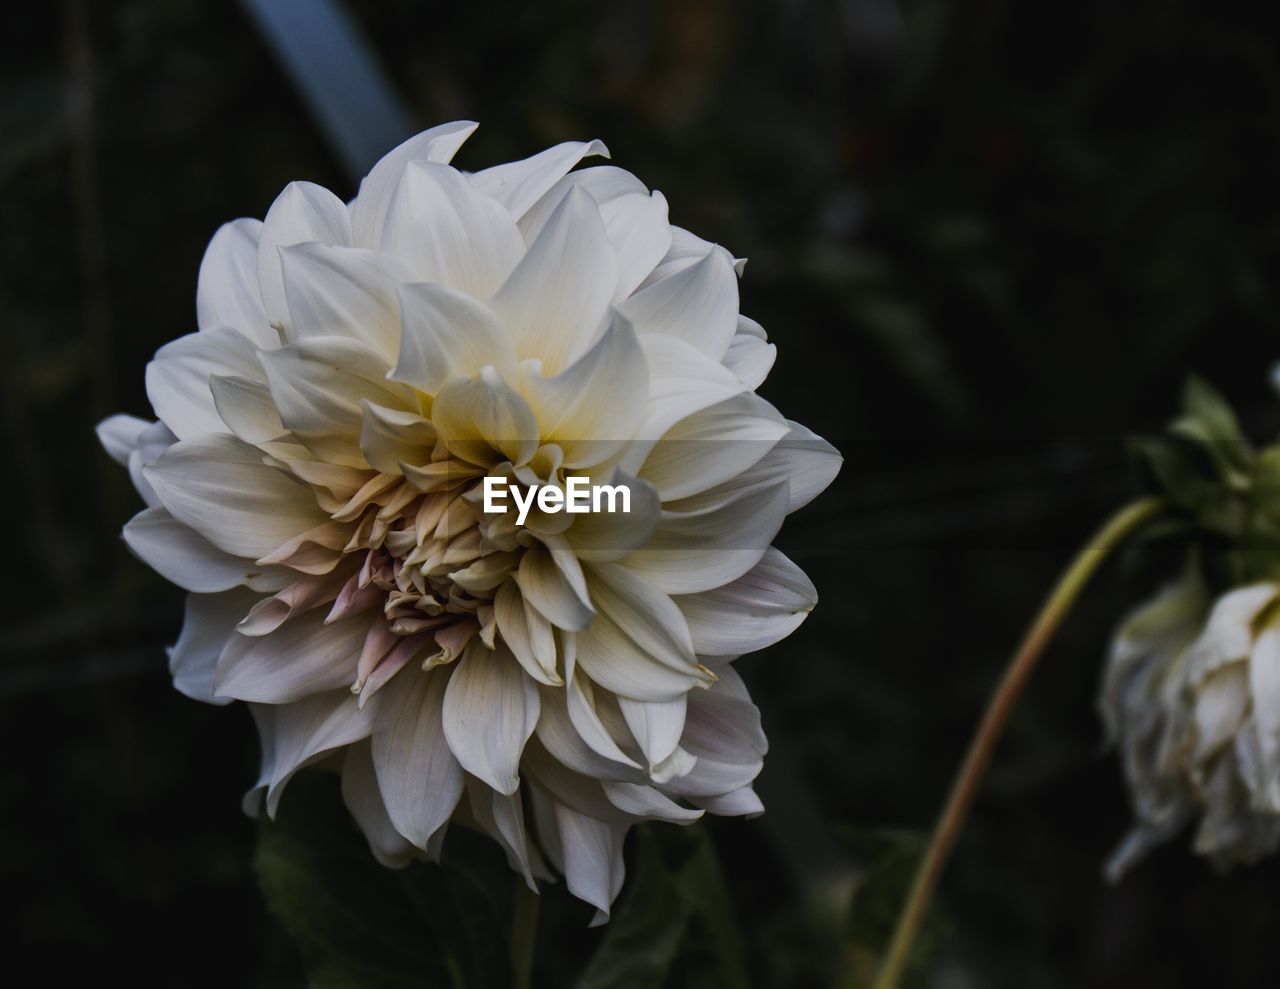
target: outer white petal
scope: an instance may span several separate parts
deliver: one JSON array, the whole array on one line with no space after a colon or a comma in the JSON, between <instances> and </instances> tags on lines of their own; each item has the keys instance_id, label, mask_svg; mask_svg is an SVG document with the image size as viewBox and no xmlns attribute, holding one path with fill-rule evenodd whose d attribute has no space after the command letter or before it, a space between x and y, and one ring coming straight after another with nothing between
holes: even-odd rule
<instances>
[{"instance_id":1,"label":"outer white petal","mask_svg":"<svg viewBox=\"0 0 1280 989\"><path fill-rule=\"evenodd\" d=\"M1243 669L1244 663L1217 672L1206 681L1195 694L1193 716L1196 728L1194 759L1200 761L1208 759L1224 745L1232 741L1239 730L1248 708L1250 689L1250 670Z\"/></svg>"},{"instance_id":2,"label":"outer white petal","mask_svg":"<svg viewBox=\"0 0 1280 989\"><path fill-rule=\"evenodd\" d=\"M536 730L538 740L555 760L577 773L597 779L628 779L635 782L645 782L645 777L638 763L623 752L607 732L583 691L582 676L577 676L569 687L543 689L539 721Z\"/></svg>"},{"instance_id":3,"label":"outer white petal","mask_svg":"<svg viewBox=\"0 0 1280 989\"><path fill-rule=\"evenodd\" d=\"M300 614L267 635L253 637L237 633L229 638L218 662L215 689L217 696L274 704L287 704L311 695L349 687L355 679L357 664L369 626L368 616L359 616L326 625L323 608Z\"/></svg>"},{"instance_id":4,"label":"outer white petal","mask_svg":"<svg viewBox=\"0 0 1280 989\"><path fill-rule=\"evenodd\" d=\"M224 327L182 337L162 347L146 369L146 384L148 396L157 415L180 440L209 433L227 433L228 429L217 411L209 384L211 375L231 375L260 380L262 374L253 343L238 331Z\"/></svg>"},{"instance_id":5,"label":"outer white petal","mask_svg":"<svg viewBox=\"0 0 1280 989\"><path fill-rule=\"evenodd\" d=\"M206 250L199 270L196 302L197 324L202 332L226 326L236 329L260 347L270 347L278 344L279 336L270 326L263 306L258 273L259 244L263 223L255 219L242 218L225 224L215 233Z\"/></svg>"},{"instance_id":6,"label":"outer white petal","mask_svg":"<svg viewBox=\"0 0 1280 989\"><path fill-rule=\"evenodd\" d=\"M388 813L397 830L418 847L425 848L432 835L447 823L462 793L464 780L463 770L451 751L443 730L442 711L448 676L443 671L422 672L412 667L394 678L381 692L383 708L372 735L372 754L378 781Z\"/></svg>"},{"instance_id":7,"label":"outer white petal","mask_svg":"<svg viewBox=\"0 0 1280 989\"><path fill-rule=\"evenodd\" d=\"M143 433L154 423L130 415L116 414L101 421L96 428L96 433L104 449L113 460L122 466L127 466L131 454L138 446Z\"/></svg>"},{"instance_id":8,"label":"outer white petal","mask_svg":"<svg viewBox=\"0 0 1280 989\"><path fill-rule=\"evenodd\" d=\"M788 499L787 484L782 482L771 486L760 486L719 507L682 513L665 511L648 544L626 558L623 564L667 594L691 594L712 589L736 580L756 565L780 528L785 517Z\"/></svg>"},{"instance_id":9,"label":"outer white petal","mask_svg":"<svg viewBox=\"0 0 1280 989\"><path fill-rule=\"evenodd\" d=\"M416 854L414 846L399 833L391 822L378 785L368 740L362 740L347 747L342 769L342 793L344 802L365 836L376 859L386 867L399 868L407 864Z\"/></svg>"},{"instance_id":10,"label":"outer white petal","mask_svg":"<svg viewBox=\"0 0 1280 989\"><path fill-rule=\"evenodd\" d=\"M672 755L680 741L686 719L687 695L682 695L669 701L655 702L636 701L625 697L618 697L619 706L630 729L646 758L651 772Z\"/></svg>"},{"instance_id":11,"label":"outer white petal","mask_svg":"<svg viewBox=\"0 0 1280 989\"><path fill-rule=\"evenodd\" d=\"M777 352L776 346L768 342L764 329L755 321L739 314L737 330L722 360L725 366L730 370L751 389L757 389L763 383L776 360Z\"/></svg>"},{"instance_id":12,"label":"outer white petal","mask_svg":"<svg viewBox=\"0 0 1280 989\"><path fill-rule=\"evenodd\" d=\"M1260 633L1255 644L1249 667L1249 672L1254 718L1261 759L1267 780L1267 803L1274 808L1280 808L1280 628L1273 623Z\"/></svg>"},{"instance_id":13,"label":"outer white petal","mask_svg":"<svg viewBox=\"0 0 1280 989\"><path fill-rule=\"evenodd\" d=\"M536 892L535 871L545 872L535 850L528 844L520 794L505 794L492 790L474 777L467 778L468 803L477 824L505 849L510 867L523 875L529 888Z\"/></svg>"},{"instance_id":14,"label":"outer white petal","mask_svg":"<svg viewBox=\"0 0 1280 989\"><path fill-rule=\"evenodd\" d=\"M705 257L716 245L680 227L672 226L670 231L672 239L671 247L663 258L642 283L641 288L646 288L687 268ZM745 263L745 259L733 259L733 266L736 274L741 276Z\"/></svg>"},{"instance_id":15,"label":"outer white petal","mask_svg":"<svg viewBox=\"0 0 1280 989\"><path fill-rule=\"evenodd\" d=\"M673 700L694 686L709 683L714 677L696 663L683 617L670 599L650 584L614 563L592 566L592 597L599 611L589 625L577 635L577 665L603 688L622 696L651 701Z\"/></svg>"},{"instance_id":16,"label":"outer white petal","mask_svg":"<svg viewBox=\"0 0 1280 989\"><path fill-rule=\"evenodd\" d=\"M804 620L817 602L816 590L803 571L775 548L770 547L752 569L731 583L699 594L680 596L673 598L687 620L696 652L702 655L738 655L762 649L790 635Z\"/></svg>"},{"instance_id":17,"label":"outer white petal","mask_svg":"<svg viewBox=\"0 0 1280 989\"><path fill-rule=\"evenodd\" d=\"M145 470L164 453L177 442L177 438L163 422L158 421L145 428L138 436L137 445L128 456L128 468L130 479L148 507L159 507L160 499L145 476Z\"/></svg>"},{"instance_id":18,"label":"outer white petal","mask_svg":"<svg viewBox=\"0 0 1280 989\"><path fill-rule=\"evenodd\" d=\"M747 785L720 795L700 798L698 802L709 813L721 816L733 816L754 817L764 813L765 807L751 786Z\"/></svg>"},{"instance_id":19,"label":"outer white petal","mask_svg":"<svg viewBox=\"0 0 1280 989\"><path fill-rule=\"evenodd\" d=\"M614 620L598 614L587 627L577 634L577 664L592 679L606 690L643 700L661 701L672 700L696 686L704 686L711 675L698 667L681 669L668 664L644 650L621 631Z\"/></svg>"},{"instance_id":20,"label":"outer white petal","mask_svg":"<svg viewBox=\"0 0 1280 989\"><path fill-rule=\"evenodd\" d=\"M392 259L368 250L309 243L281 249L284 285L289 309L290 327L296 339L341 336L362 342L381 356L386 368L393 362L399 343L399 314L395 288L397 281L406 281L410 278Z\"/></svg>"},{"instance_id":21,"label":"outer white petal","mask_svg":"<svg viewBox=\"0 0 1280 989\"><path fill-rule=\"evenodd\" d=\"M518 368L514 347L508 334L488 307L466 294L441 285L429 284L411 284L398 289L401 320L400 346L398 361L390 377L432 395L453 378L477 376L486 365L493 365L501 376L508 381L517 380Z\"/></svg>"},{"instance_id":22,"label":"outer white petal","mask_svg":"<svg viewBox=\"0 0 1280 989\"><path fill-rule=\"evenodd\" d=\"M501 164L469 175L470 182L484 194L500 202L514 218L519 219L557 182L584 157L594 155L609 156L609 152L603 143L597 140L589 142L565 142L520 161Z\"/></svg>"},{"instance_id":23,"label":"outer white petal","mask_svg":"<svg viewBox=\"0 0 1280 989\"><path fill-rule=\"evenodd\" d=\"M175 688L188 697L211 704L227 704L232 699L217 697L214 693L215 668L225 643L234 632L235 626L261 596L246 589L237 589L213 594L189 594L186 600L183 626L177 643L168 650L169 664Z\"/></svg>"},{"instance_id":24,"label":"outer white petal","mask_svg":"<svg viewBox=\"0 0 1280 989\"><path fill-rule=\"evenodd\" d=\"M413 161L427 161L447 164L476 127L476 122L459 121L439 125L410 138L384 156L361 182L358 195L350 207L353 244L364 247L374 247L381 243L383 227L389 205L406 166Z\"/></svg>"},{"instance_id":25,"label":"outer white petal","mask_svg":"<svg viewBox=\"0 0 1280 989\"><path fill-rule=\"evenodd\" d=\"M282 191L269 210L261 228L257 261L257 271L264 311L270 326L291 328L290 314L282 271L281 249L303 243L349 246L352 242L350 222L346 205L328 190L309 182L292 182ZM270 347L279 344L278 335L274 341L269 340L262 345Z\"/></svg>"},{"instance_id":26,"label":"outer white petal","mask_svg":"<svg viewBox=\"0 0 1280 989\"><path fill-rule=\"evenodd\" d=\"M761 461L788 432L788 425L767 403L748 392L691 415L675 424L649 452L639 475L655 486L663 503L695 495L740 475Z\"/></svg>"},{"instance_id":27,"label":"outer white petal","mask_svg":"<svg viewBox=\"0 0 1280 989\"><path fill-rule=\"evenodd\" d=\"M564 467L573 469L600 463L608 459L636 432L643 415L649 383L645 358L634 332L625 319L615 313L603 336L587 353L558 375L548 378L533 373L525 378L525 392L539 421L543 441L557 443L564 452Z\"/></svg>"},{"instance_id":28,"label":"outer white petal","mask_svg":"<svg viewBox=\"0 0 1280 989\"><path fill-rule=\"evenodd\" d=\"M842 457L831 444L798 423L787 421L788 433L771 448L760 461L740 474L697 494L668 503L665 507L674 512L702 512L722 507L750 492L784 483L788 490L787 513L798 510L823 491L838 473L842 464ZM756 397L755 401L762 405L768 405Z\"/></svg>"},{"instance_id":29,"label":"outer white petal","mask_svg":"<svg viewBox=\"0 0 1280 989\"><path fill-rule=\"evenodd\" d=\"M323 758L333 752L368 737L374 721L374 707L359 708L355 697L348 691L336 691L308 697L295 703L274 706L270 718L259 720L260 730L269 730L273 738L269 746L264 736L264 771L268 814L274 818L285 785L298 770ZM272 757L269 767L265 759L269 751Z\"/></svg>"},{"instance_id":30,"label":"outer white petal","mask_svg":"<svg viewBox=\"0 0 1280 989\"><path fill-rule=\"evenodd\" d=\"M520 756L538 721L539 700L536 688L504 646L492 652L474 639L464 653L452 675L444 697L443 730L452 751L464 768L501 793L512 794L518 789Z\"/></svg>"},{"instance_id":31,"label":"outer white petal","mask_svg":"<svg viewBox=\"0 0 1280 989\"><path fill-rule=\"evenodd\" d=\"M622 854L625 837L630 825L626 823L607 823L578 812L563 804L556 802L553 806L559 844L563 850L566 885L573 895L595 906L600 912L592 923L592 927L606 921L613 901L620 890L625 876L625 867Z\"/></svg>"},{"instance_id":32,"label":"outer white petal","mask_svg":"<svg viewBox=\"0 0 1280 989\"><path fill-rule=\"evenodd\" d=\"M1246 658L1253 647L1252 623L1264 609L1276 599L1277 587L1269 583L1261 583L1235 589L1221 596L1215 604L1206 622L1205 629L1192 647L1190 662L1192 678L1200 678L1228 663Z\"/></svg>"},{"instance_id":33,"label":"outer white petal","mask_svg":"<svg viewBox=\"0 0 1280 989\"><path fill-rule=\"evenodd\" d=\"M598 166L573 172L561 179L519 221L526 242L532 242L555 208L572 187L576 186L588 192L598 205L608 235L618 259L619 279L614 299L626 298L649 274L672 246L666 199L658 192L650 193L646 186L630 172L611 166Z\"/></svg>"},{"instance_id":34,"label":"outer white petal","mask_svg":"<svg viewBox=\"0 0 1280 989\"><path fill-rule=\"evenodd\" d=\"M680 806L652 786L624 781L604 781L601 785L606 796L612 804L625 813L644 820L658 820L679 824L689 824L701 818L704 811Z\"/></svg>"},{"instance_id":35,"label":"outer white petal","mask_svg":"<svg viewBox=\"0 0 1280 989\"><path fill-rule=\"evenodd\" d=\"M477 191L463 176L450 166L428 162L411 162L405 169L383 227L381 249L403 262L415 280L445 285L477 299L488 299L508 277L524 253L525 244L511 215L498 203Z\"/></svg>"},{"instance_id":36,"label":"outer white petal","mask_svg":"<svg viewBox=\"0 0 1280 989\"><path fill-rule=\"evenodd\" d=\"M215 547L191 528L176 520L162 506L141 511L124 527L123 536L130 549L167 580L192 593L207 594L222 591L244 584L264 573L264 568L247 559L232 556Z\"/></svg>"},{"instance_id":37,"label":"outer white petal","mask_svg":"<svg viewBox=\"0 0 1280 989\"><path fill-rule=\"evenodd\" d=\"M586 193L574 188L563 200L506 282L491 299L490 306L512 334L519 357L540 359L543 373L555 375L587 350L601 327L617 283L617 263L595 203Z\"/></svg>"},{"instance_id":38,"label":"outer white petal","mask_svg":"<svg viewBox=\"0 0 1280 989\"><path fill-rule=\"evenodd\" d=\"M691 415L741 394L748 390L729 370L675 337L658 334L640 338L648 362L650 385L645 416L637 434L649 440L648 444L637 443L623 462L633 472L639 468L652 445L679 422Z\"/></svg>"},{"instance_id":39,"label":"outer white petal","mask_svg":"<svg viewBox=\"0 0 1280 989\"><path fill-rule=\"evenodd\" d=\"M286 541L327 521L308 487L262 462L262 452L229 435L218 434L183 441L174 445L143 471L167 510L220 549L235 556L257 559L264 557Z\"/></svg>"},{"instance_id":40,"label":"outer white petal","mask_svg":"<svg viewBox=\"0 0 1280 989\"><path fill-rule=\"evenodd\" d=\"M723 358L737 329L739 301L737 279L730 255L717 247L696 263L639 291L618 303L618 307L631 321L640 335L665 334L681 339L718 362Z\"/></svg>"}]
</instances>

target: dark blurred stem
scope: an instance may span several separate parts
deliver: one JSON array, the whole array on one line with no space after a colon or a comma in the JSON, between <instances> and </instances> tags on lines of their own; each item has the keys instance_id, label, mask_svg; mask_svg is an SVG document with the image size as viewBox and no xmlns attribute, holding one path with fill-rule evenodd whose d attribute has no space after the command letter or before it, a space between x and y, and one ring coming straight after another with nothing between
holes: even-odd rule
<instances>
[{"instance_id":1,"label":"dark blurred stem","mask_svg":"<svg viewBox=\"0 0 1280 989\"><path fill-rule=\"evenodd\" d=\"M531 982L539 903L539 895L530 889L522 876L517 876L510 937L510 950L514 979L513 983L514 989L529 989Z\"/></svg>"},{"instance_id":2,"label":"dark blurred stem","mask_svg":"<svg viewBox=\"0 0 1280 989\"><path fill-rule=\"evenodd\" d=\"M1143 499L1128 505L1117 512L1076 555L1046 601L1006 669L989 702L981 722L976 731L913 883L875 983L875 989L896 989L906 967L912 944L942 869L964 823L976 793L984 777L993 752L1014 705L1043 652L1093 573L1122 541L1163 509L1163 503L1155 499Z\"/></svg>"}]
</instances>

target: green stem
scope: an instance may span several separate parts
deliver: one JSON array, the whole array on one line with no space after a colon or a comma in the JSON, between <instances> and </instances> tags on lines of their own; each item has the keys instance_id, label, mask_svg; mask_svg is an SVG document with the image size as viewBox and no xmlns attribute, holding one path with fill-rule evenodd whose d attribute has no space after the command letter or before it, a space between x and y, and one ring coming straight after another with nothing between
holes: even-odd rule
<instances>
[{"instance_id":1,"label":"green stem","mask_svg":"<svg viewBox=\"0 0 1280 989\"><path fill-rule=\"evenodd\" d=\"M1162 510L1164 504L1156 499L1145 499L1129 504L1110 518L1078 553L1059 580L1006 669L988 703L987 709L976 731L913 883L874 985L876 989L896 989L905 969L912 944L942 869L959 834L1011 710L1043 652L1093 573L1122 540Z\"/></svg>"},{"instance_id":2,"label":"green stem","mask_svg":"<svg viewBox=\"0 0 1280 989\"><path fill-rule=\"evenodd\" d=\"M513 989L529 989L531 983L539 903L539 895L529 888L523 877L517 875L510 938L510 952L514 978Z\"/></svg>"}]
</instances>

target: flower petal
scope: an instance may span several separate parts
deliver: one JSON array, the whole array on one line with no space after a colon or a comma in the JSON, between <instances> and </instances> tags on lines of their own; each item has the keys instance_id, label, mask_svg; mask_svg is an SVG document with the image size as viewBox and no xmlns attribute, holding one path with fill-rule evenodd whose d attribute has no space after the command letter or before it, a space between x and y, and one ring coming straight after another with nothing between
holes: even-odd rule
<instances>
[{"instance_id":1,"label":"flower petal","mask_svg":"<svg viewBox=\"0 0 1280 989\"><path fill-rule=\"evenodd\" d=\"M520 220L520 230L530 244L569 190L575 186L588 192L596 203L618 260L619 279L614 300L625 298L649 275L671 246L671 232L666 199L658 192L651 193L642 182L629 172L612 166L597 166L570 173L555 184Z\"/></svg>"},{"instance_id":2,"label":"flower petal","mask_svg":"<svg viewBox=\"0 0 1280 989\"><path fill-rule=\"evenodd\" d=\"M675 751L683 732L686 717L687 695L682 695L669 701L653 702L636 701L626 697L618 697L619 706L627 724L648 761L651 773Z\"/></svg>"},{"instance_id":3,"label":"flower petal","mask_svg":"<svg viewBox=\"0 0 1280 989\"><path fill-rule=\"evenodd\" d=\"M713 248L698 262L643 289L618 303L619 310L629 318L640 335L665 334L681 339L718 362L723 358L737 330L739 301L737 280L731 257L722 248Z\"/></svg>"},{"instance_id":4,"label":"flower petal","mask_svg":"<svg viewBox=\"0 0 1280 989\"><path fill-rule=\"evenodd\" d=\"M414 403L403 385L385 380L385 362L367 345L355 339L334 336L306 339L260 355L272 397L284 425L313 453L326 462L354 468L368 467L359 445L363 427L365 401L392 408L406 408Z\"/></svg>"},{"instance_id":5,"label":"flower petal","mask_svg":"<svg viewBox=\"0 0 1280 989\"><path fill-rule=\"evenodd\" d=\"M594 612L584 588L576 586L556 563L551 551L541 544L526 551L514 577L526 601L557 628L572 630L580 629L590 622Z\"/></svg>"},{"instance_id":6,"label":"flower petal","mask_svg":"<svg viewBox=\"0 0 1280 989\"><path fill-rule=\"evenodd\" d=\"M383 707L372 736L372 754L378 781L388 813L397 830L416 846L425 849L430 838L448 821L463 791L464 774L444 735L442 710L449 676L439 671L424 673L413 667L394 678L382 691Z\"/></svg>"},{"instance_id":7,"label":"flower petal","mask_svg":"<svg viewBox=\"0 0 1280 989\"><path fill-rule=\"evenodd\" d=\"M227 590L246 583L264 573L264 568L247 559L230 555L217 548L188 526L178 521L161 506L140 511L124 528L123 537L132 551L167 580L192 593L207 594Z\"/></svg>"},{"instance_id":8,"label":"flower petal","mask_svg":"<svg viewBox=\"0 0 1280 989\"><path fill-rule=\"evenodd\" d=\"M443 705L443 730L452 751L464 768L500 793L511 794L518 788L520 756L537 722L539 707L537 690L505 647L491 651L474 639L464 652L450 678Z\"/></svg>"},{"instance_id":9,"label":"flower petal","mask_svg":"<svg viewBox=\"0 0 1280 989\"><path fill-rule=\"evenodd\" d=\"M218 663L214 689L218 696L274 704L286 704L314 694L350 687L355 678L357 664L369 625L368 618L360 616L326 625L324 611L314 610L302 613L267 635L254 637L236 633L229 637Z\"/></svg>"},{"instance_id":10,"label":"flower petal","mask_svg":"<svg viewBox=\"0 0 1280 989\"><path fill-rule=\"evenodd\" d=\"M260 731L266 725L272 737L270 742L263 738L267 812L273 818L286 784L298 770L321 759L330 753L368 737L374 720L373 708L367 707L361 710L352 694L345 690L314 695L291 704L273 706L270 718L259 720ZM271 756L270 764L265 760L268 752Z\"/></svg>"},{"instance_id":11,"label":"flower petal","mask_svg":"<svg viewBox=\"0 0 1280 989\"><path fill-rule=\"evenodd\" d=\"M764 381L776 360L777 352L776 346L768 342L764 329L755 321L739 314L737 329L722 359L723 364L752 390L758 389Z\"/></svg>"},{"instance_id":12,"label":"flower petal","mask_svg":"<svg viewBox=\"0 0 1280 989\"><path fill-rule=\"evenodd\" d=\"M493 464L504 458L517 466L527 462L537 450L539 437L537 421L525 400L507 384L493 367L485 367L478 379L455 379L441 389L432 405L432 418L450 454L478 465Z\"/></svg>"},{"instance_id":13,"label":"flower petal","mask_svg":"<svg viewBox=\"0 0 1280 989\"><path fill-rule=\"evenodd\" d=\"M371 742L362 740L347 747L342 767L341 789L345 805L357 822L369 845L372 853L379 863L390 868L400 868L408 864L415 855L415 847L400 834L392 823L379 788L371 753Z\"/></svg>"},{"instance_id":14,"label":"flower petal","mask_svg":"<svg viewBox=\"0 0 1280 989\"><path fill-rule=\"evenodd\" d=\"M664 503L697 494L740 475L761 461L789 431L788 424L765 402L748 392L688 416L674 425L650 451L639 474L656 488Z\"/></svg>"},{"instance_id":15,"label":"flower petal","mask_svg":"<svg viewBox=\"0 0 1280 989\"><path fill-rule=\"evenodd\" d=\"M101 421L96 428L96 433L103 448L114 461L122 466L127 466L131 454L138 446L144 431L155 424L131 415L115 414Z\"/></svg>"},{"instance_id":16,"label":"flower petal","mask_svg":"<svg viewBox=\"0 0 1280 989\"><path fill-rule=\"evenodd\" d=\"M520 161L501 164L477 172L469 176L470 182L481 192L502 204L515 219L519 219L557 182L584 157L595 155L609 157L609 152L602 142L594 140L590 142L565 142Z\"/></svg>"},{"instance_id":17,"label":"flower petal","mask_svg":"<svg viewBox=\"0 0 1280 989\"><path fill-rule=\"evenodd\" d=\"M345 204L325 188L309 182L291 182L279 195L267 213L261 229L257 259L257 272L263 306L268 323L273 327L292 327L282 268L281 249L303 243L349 246L352 242L349 214ZM277 336L263 345L270 347L278 345L281 339Z\"/></svg>"},{"instance_id":18,"label":"flower petal","mask_svg":"<svg viewBox=\"0 0 1280 989\"><path fill-rule=\"evenodd\" d=\"M191 527L218 548L232 555L257 560L272 552L284 542L327 521L327 516L319 509L309 488L281 471L264 464L261 452L226 433L181 441L170 448L142 471L166 508L177 519Z\"/></svg>"},{"instance_id":19,"label":"flower petal","mask_svg":"<svg viewBox=\"0 0 1280 989\"><path fill-rule=\"evenodd\" d=\"M385 369L393 362L399 346L399 311L395 285L411 280L409 274L392 258L368 250L308 243L281 249L281 260L290 316L290 325L294 339L303 340L315 337L344 337L362 342L379 355Z\"/></svg>"},{"instance_id":20,"label":"flower petal","mask_svg":"<svg viewBox=\"0 0 1280 989\"><path fill-rule=\"evenodd\" d=\"M359 444L361 452L370 465L387 475L402 474L401 464L419 465L427 463L437 438L434 426L422 416L414 412L389 408L361 399L363 411Z\"/></svg>"},{"instance_id":21,"label":"flower petal","mask_svg":"<svg viewBox=\"0 0 1280 989\"><path fill-rule=\"evenodd\" d=\"M261 381L262 374L253 343L238 331L224 327L182 337L162 347L146 368L146 391L156 414L180 439L211 433L227 433L228 429L217 411L209 384L211 375L233 375Z\"/></svg>"},{"instance_id":22,"label":"flower petal","mask_svg":"<svg viewBox=\"0 0 1280 989\"><path fill-rule=\"evenodd\" d=\"M587 193L575 188L564 198L505 283L492 298L490 306L512 335L519 357L540 359L543 373L553 376L569 365L591 345L604 320L617 283L617 263L595 203Z\"/></svg>"},{"instance_id":23,"label":"flower petal","mask_svg":"<svg viewBox=\"0 0 1280 989\"><path fill-rule=\"evenodd\" d=\"M196 298L197 324L202 332L229 326L245 335L258 347L278 346L279 336L271 327L264 308L259 284L258 267L259 247L263 223L255 219L242 218L222 225L214 235L207 247L199 269Z\"/></svg>"},{"instance_id":24,"label":"flower petal","mask_svg":"<svg viewBox=\"0 0 1280 989\"><path fill-rule=\"evenodd\" d=\"M493 365L505 380L517 380L517 364L514 347L508 334L488 307L466 294L441 285L419 283L402 286L398 289L401 320L400 345L398 361L390 377L431 395L435 394L452 378L475 378L486 365Z\"/></svg>"},{"instance_id":25,"label":"flower petal","mask_svg":"<svg viewBox=\"0 0 1280 989\"><path fill-rule=\"evenodd\" d=\"M641 420L649 385L644 355L633 330L624 318L615 314L604 334L590 350L565 370L552 378L530 373L525 380L525 392L539 421L542 441L558 443L564 454L563 466L571 469L603 463L633 436Z\"/></svg>"},{"instance_id":26,"label":"flower petal","mask_svg":"<svg viewBox=\"0 0 1280 989\"><path fill-rule=\"evenodd\" d=\"M512 217L499 203L477 191L458 171L446 165L419 161L406 166L384 224L380 248L403 262L415 280L443 285L481 300L489 298L504 282L525 252L524 241Z\"/></svg>"},{"instance_id":27,"label":"flower petal","mask_svg":"<svg viewBox=\"0 0 1280 989\"><path fill-rule=\"evenodd\" d=\"M790 635L804 620L817 602L816 590L803 571L775 548L770 547L754 567L732 583L697 594L678 596L673 599L687 620L696 652L702 655L739 655L765 648Z\"/></svg>"},{"instance_id":28,"label":"flower petal","mask_svg":"<svg viewBox=\"0 0 1280 989\"><path fill-rule=\"evenodd\" d=\"M219 657L228 638L233 634L236 625L261 596L247 589L238 589L212 594L188 594L185 605L183 627L175 645L168 650L169 666L175 688L188 697L207 703L219 705L230 703L230 698L215 697L214 688L215 672Z\"/></svg>"},{"instance_id":29,"label":"flower petal","mask_svg":"<svg viewBox=\"0 0 1280 989\"><path fill-rule=\"evenodd\" d=\"M427 161L447 164L478 125L470 121L458 121L439 125L408 139L380 159L361 182L358 194L350 207L352 242L360 247L374 247L381 243L388 208L405 168L412 161Z\"/></svg>"},{"instance_id":30,"label":"flower petal","mask_svg":"<svg viewBox=\"0 0 1280 989\"><path fill-rule=\"evenodd\" d=\"M738 579L759 561L777 533L785 517L788 498L787 483L783 482L758 487L721 506L689 512L665 511L648 544L624 559L622 565L643 577L667 594L691 594L719 587Z\"/></svg>"}]
</instances>

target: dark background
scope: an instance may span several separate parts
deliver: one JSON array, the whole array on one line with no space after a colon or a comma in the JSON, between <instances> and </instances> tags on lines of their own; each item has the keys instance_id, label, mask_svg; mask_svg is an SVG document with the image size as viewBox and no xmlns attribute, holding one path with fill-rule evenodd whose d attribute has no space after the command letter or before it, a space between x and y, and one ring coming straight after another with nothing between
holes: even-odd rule
<instances>
[{"instance_id":1,"label":"dark background","mask_svg":"<svg viewBox=\"0 0 1280 989\"><path fill-rule=\"evenodd\" d=\"M766 326L781 355L763 394L838 445L847 460L836 485L786 527L781 544L815 579L823 604L792 639L741 664L774 746L759 787L770 813L711 826L760 985L827 985L839 952L816 903L866 865L864 828L927 828L999 667L1070 552L1116 504L1139 490L1125 441L1169 419L1189 370L1224 388L1257 436L1277 425L1266 377L1275 345L1280 68L1276 27L1257 4L843 0L427 4L365 1L345 4L422 126L465 117L482 123L455 163L467 169L520 157L563 139L601 137L619 163L668 196L673 221L748 257L742 308ZM257 826L239 813L239 795L255 778L256 741L244 710L204 708L169 688L162 651L180 625L180 595L128 555L116 533L137 505L125 475L98 450L91 426L113 410L147 415L142 366L159 344L194 329L194 280L205 242L224 219L262 215L286 181L310 178L349 198L356 188L239 4L127 0L28 5L7 18L0 65L0 294L7 556L0 608L0 877L11 912L2 936L51 981L88 970L145 985L298 985L304 977L295 947L264 906L250 865ZM1019 708L943 885L933 951L916 981L941 988L1274 986L1280 871L1274 861L1220 878L1181 842L1160 851L1116 888L1101 881L1100 864L1129 821L1117 760L1103 752L1093 697L1110 629L1173 560L1108 567L1067 626ZM569 961L587 956L599 935L561 887L551 889L539 953Z\"/></svg>"}]
</instances>

